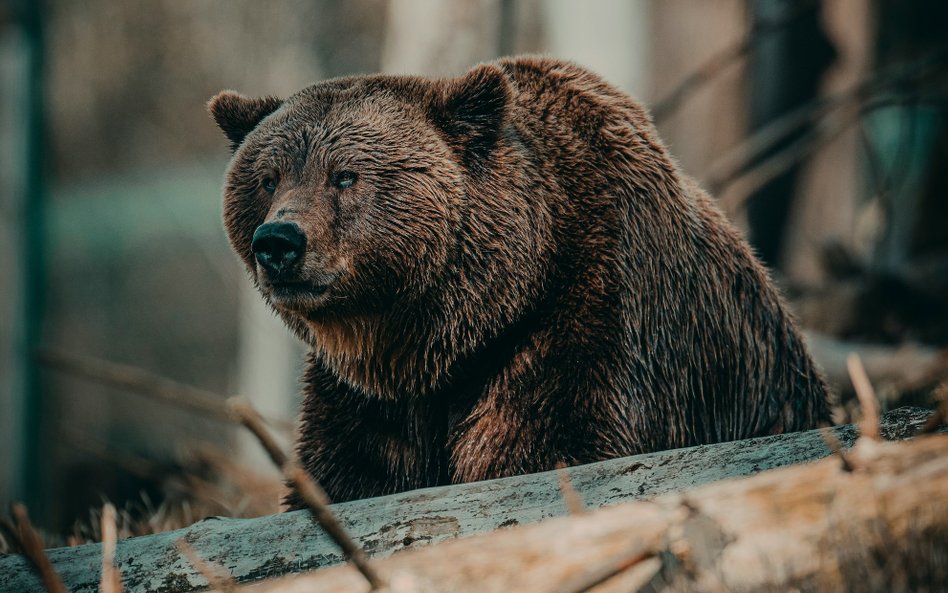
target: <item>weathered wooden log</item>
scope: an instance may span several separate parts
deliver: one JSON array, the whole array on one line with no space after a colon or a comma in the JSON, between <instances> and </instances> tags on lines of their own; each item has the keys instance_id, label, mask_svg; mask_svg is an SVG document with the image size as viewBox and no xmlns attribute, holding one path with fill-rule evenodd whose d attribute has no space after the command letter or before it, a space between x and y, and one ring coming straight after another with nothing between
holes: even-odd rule
<instances>
[{"instance_id":1,"label":"weathered wooden log","mask_svg":"<svg viewBox=\"0 0 948 593\"><path fill-rule=\"evenodd\" d=\"M377 568L390 579L392 593L579 593L595 587L595 593L642 591L741 592L778 591L828 592L841 591L879 592L944 591L948 586L948 437L940 434L910 441L882 443L862 439L848 456L855 469L847 472L838 458L774 470L744 479L729 480L643 502L631 502L593 512L467 538L401 554L376 562ZM241 589L241 593L365 593L367 583L349 566L267 581Z\"/></svg>"},{"instance_id":2,"label":"weathered wooden log","mask_svg":"<svg viewBox=\"0 0 948 593\"><path fill-rule=\"evenodd\" d=\"M240 583L342 563L341 553L304 511L251 519L207 519L185 529L125 540L118 543L114 559L122 574L126 593L194 591L208 586L205 580L180 553L175 543L183 537L203 560L225 567ZM353 538L372 556L384 556L399 550L567 514L556 473L549 472L483 482L413 491L385 497L332 505ZM727 478L746 476L768 469L817 460L831 453L817 430L628 457L566 469L572 484L588 508L596 508L683 490ZM101 566L101 545L94 544L49 550L50 559L72 593L98 591ZM0 591L7 593L31 593L42 589L26 562L18 556L0 557ZM930 414L926 410L906 408L887 413L881 426L885 438L898 439L912 435ZM851 446L856 436L856 427L849 425L832 429L843 446Z\"/></svg>"}]
</instances>

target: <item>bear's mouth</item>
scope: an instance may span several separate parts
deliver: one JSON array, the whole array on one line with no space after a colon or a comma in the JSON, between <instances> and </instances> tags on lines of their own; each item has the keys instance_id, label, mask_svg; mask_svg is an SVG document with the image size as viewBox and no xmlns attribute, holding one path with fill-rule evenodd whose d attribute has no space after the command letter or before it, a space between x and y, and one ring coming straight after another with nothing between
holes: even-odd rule
<instances>
[{"instance_id":1,"label":"bear's mouth","mask_svg":"<svg viewBox=\"0 0 948 593\"><path fill-rule=\"evenodd\" d=\"M306 282L295 282L280 281L269 283L267 287L268 296L273 304L279 308L296 311L303 311L318 306L323 297L331 286L331 282L318 284Z\"/></svg>"}]
</instances>

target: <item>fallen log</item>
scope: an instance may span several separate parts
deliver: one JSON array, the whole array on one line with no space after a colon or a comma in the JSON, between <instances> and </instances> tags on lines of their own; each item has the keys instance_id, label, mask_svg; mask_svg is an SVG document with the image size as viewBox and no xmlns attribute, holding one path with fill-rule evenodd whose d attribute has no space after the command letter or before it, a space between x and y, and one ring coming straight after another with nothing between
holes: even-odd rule
<instances>
[{"instance_id":1,"label":"fallen log","mask_svg":"<svg viewBox=\"0 0 948 593\"><path fill-rule=\"evenodd\" d=\"M240 583L342 563L343 557L327 535L313 523L306 510L252 519L210 518L182 530L128 539L117 544L114 557L127 593L177 593L207 588L207 582L180 552L176 543L183 538L199 557L228 571ZM396 551L562 515L567 511L555 471L483 482L420 490L384 497L339 504L332 507L352 537L370 556L386 556ZM684 490L728 478L747 476L769 469L825 458L831 452L817 430L635 456L565 469L572 486L586 507L592 509ZM91 544L48 551L48 557L72 593L98 591L102 560L101 544ZM0 592L29 593L43 589L28 565L20 556L0 557ZM911 436L930 414L926 410L904 408L883 416L882 433L885 438L899 439ZM847 448L856 440L856 427L849 425L832 428L833 435Z\"/></svg>"},{"instance_id":2,"label":"fallen log","mask_svg":"<svg viewBox=\"0 0 948 593\"><path fill-rule=\"evenodd\" d=\"M729 480L643 502L630 502L614 507L413 550L378 561L375 566L390 580L392 593L578 593L594 589L597 593L641 591L724 591L728 592L791 591L811 592L851 591L888 593L945 590L948 583L948 437L942 434L908 441L883 443L862 439L847 456L855 468L848 472L837 457L767 472L749 478ZM241 593L365 593L367 584L351 566L346 566L267 581L240 589Z\"/></svg>"}]
</instances>

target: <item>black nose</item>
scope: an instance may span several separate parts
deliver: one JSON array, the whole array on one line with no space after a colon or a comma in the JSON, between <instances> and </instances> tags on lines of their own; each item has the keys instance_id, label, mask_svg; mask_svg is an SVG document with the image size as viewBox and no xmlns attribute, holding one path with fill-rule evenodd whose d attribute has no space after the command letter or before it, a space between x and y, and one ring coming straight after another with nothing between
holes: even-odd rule
<instances>
[{"instance_id":1,"label":"black nose","mask_svg":"<svg viewBox=\"0 0 948 593\"><path fill-rule=\"evenodd\" d=\"M252 239L251 248L257 261L270 275L277 276L291 268L302 258L306 242L306 238L299 226L295 223L281 222L265 223L257 228Z\"/></svg>"}]
</instances>

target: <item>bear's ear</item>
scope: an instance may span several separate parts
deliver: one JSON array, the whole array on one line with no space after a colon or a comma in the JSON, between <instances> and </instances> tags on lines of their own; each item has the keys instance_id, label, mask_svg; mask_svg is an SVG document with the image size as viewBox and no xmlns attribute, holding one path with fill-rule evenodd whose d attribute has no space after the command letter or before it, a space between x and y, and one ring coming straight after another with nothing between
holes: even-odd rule
<instances>
[{"instance_id":1,"label":"bear's ear","mask_svg":"<svg viewBox=\"0 0 948 593\"><path fill-rule=\"evenodd\" d=\"M208 101L208 109L215 121L230 141L232 151L236 151L247 134L264 118L278 109L282 103L281 99L274 97L249 98L232 91L223 91Z\"/></svg>"},{"instance_id":2,"label":"bear's ear","mask_svg":"<svg viewBox=\"0 0 948 593\"><path fill-rule=\"evenodd\" d=\"M488 154L500 133L505 119L512 93L507 77L502 69L492 64L483 64L474 68L465 75L447 82L447 88L436 98L432 107L432 116L435 124L447 134L453 144L467 157L480 157Z\"/></svg>"}]
</instances>

